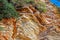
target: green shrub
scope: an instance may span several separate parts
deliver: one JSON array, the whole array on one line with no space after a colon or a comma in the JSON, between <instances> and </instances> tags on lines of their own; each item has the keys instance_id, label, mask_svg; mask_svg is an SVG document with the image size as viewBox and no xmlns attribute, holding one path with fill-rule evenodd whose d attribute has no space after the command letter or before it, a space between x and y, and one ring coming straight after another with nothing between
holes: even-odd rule
<instances>
[{"instance_id":1,"label":"green shrub","mask_svg":"<svg viewBox=\"0 0 60 40\"><path fill-rule=\"evenodd\" d=\"M12 4L10 2L9 4L7 0L0 0L1 4L2 4L4 5L0 6L0 19L7 18L15 17L13 18L15 18L19 16L17 12L16 11L16 10Z\"/></svg>"},{"instance_id":2,"label":"green shrub","mask_svg":"<svg viewBox=\"0 0 60 40\"><path fill-rule=\"evenodd\" d=\"M0 27L0 31L3 31L4 29L4 27Z\"/></svg>"},{"instance_id":3,"label":"green shrub","mask_svg":"<svg viewBox=\"0 0 60 40\"><path fill-rule=\"evenodd\" d=\"M46 8L46 4L40 1L41 2L37 2L35 5L36 9L40 11L41 12L46 12L47 10Z\"/></svg>"},{"instance_id":4,"label":"green shrub","mask_svg":"<svg viewBox=\"0 0 60 40\"><path fill-rule=\"evenodd\" d=\"M19 6L24 6L32 4L30 5L32 5L38 10L41 12L46 12L47 11L46 6L46 4L41 1L40 1L36 3L35 2L34 0L17 0L16 3L19 4L21 5Z\"/></svg>"}]
</instances>

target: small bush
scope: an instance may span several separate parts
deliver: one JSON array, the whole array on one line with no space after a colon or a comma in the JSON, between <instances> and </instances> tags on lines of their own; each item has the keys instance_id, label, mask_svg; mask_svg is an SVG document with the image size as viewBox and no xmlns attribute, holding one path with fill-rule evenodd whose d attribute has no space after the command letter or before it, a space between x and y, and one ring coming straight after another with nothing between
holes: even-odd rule
<instances>
[{"instance_id":1,"label":"small bush","mask_svg":"<svg viewBox=\"0 0 60 40\"><path fill-rule=\"evenodd\" d=\"M6 0L0 0L0 3L4 5L0 6L0 19L7 18L15 17L13 18L15 18L19 16L15 9L13 5Z\"/></svg>"},{"instance_id":2,"label":"small bush","mask_svg":"<svg viewBox=\"0 0 60 40\"><path fill-rule=\"evenodd\" d=\"M32 5L38 10L41 12L46 12L47 11L46 6L46 4L40 1L36 3L35 4L35 0L18 0L14 3L21 5L20 6Z\"/></svg>"}]
</instances>

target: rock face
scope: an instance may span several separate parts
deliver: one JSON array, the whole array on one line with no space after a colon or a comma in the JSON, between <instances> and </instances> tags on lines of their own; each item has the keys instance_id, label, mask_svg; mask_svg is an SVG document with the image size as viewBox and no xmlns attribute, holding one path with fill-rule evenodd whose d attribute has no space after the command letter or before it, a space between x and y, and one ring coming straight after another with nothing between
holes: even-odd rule
<instances>
[{"instance_id":1,"label":"rock face","mask_svg":"<svg viewBox=\"0 0 60 40\"><path fill-rule=\"evenodd\" d=\"M5 19L0 22L0 25L1 27L4 27L4 30L3 31L1 31L1 36L0 37L2 37L2 38L0 38L1 40L39 40L38 35L39 35L39 24L37 22L34 21L33 17L27 15L23 15L21 17L18 18L18 20L16 21L16 23L14 22L15 19L8 19L5 21ZM3 36L5 36L3 37ZM5 24L4 23L5 23ZM5 37L5 38L4 37Z\"/></svg>"},{"instance_id":2,"label":"rock face","mask_svg":"<svg viewBox=\"0 0 60 40\"><path fill-rule=\"evenodd\" d=\"M60 19L58 15L56 13L57 10L49 3L48 5L47 3L49 2L45 0L46 1L43 0L41 1L44 1L46 4L47 12L45 13L41 13L37 10L31 5L27 7L22 8L22 10L20 10L20 9L16 11L20 12L19 16L20 14L20 17L16 19L12 18L8 19L4 19L1 21L0 22L0 27L3 27L5 29L1 31L0 32L0 39L3 40L60 40ZM39 1L40 0L38 0L38 1Z\"/></svg>"},{"instance_id":3,"label":"rock face","mask_svg":"<svg viewBox=\"0 0 60 40\"><path fill-rule=\"evenodd\" d=\"M35 23L33 19L31 19L31 17L24 15L17 21L17 25L18 25L17 27L18 27L18 32L19 34L23 35L31 39L31 40L38 40L38 34L39 34L39 25L36 22ZM19 29L20 27L21 29ZM21 30L21 32L19 32ZM23 40L25 40L23 39ZM19 24L19 25L18 24ZM23 30L23 31L22 31Z\"/></svg>"},{"instance_id":4,"label":"rock face","mask_svg":"<svg viewBox=\"0 0 60 40\"><path fill-rule=\"evenodd\" d=\"M44 0L46 1L42 0L43 1L46 3L47 4L46 7L48 10L49 11L45 13L47 14L42 14L45 18L46 19L45 23L46 21L45 25L47 29L47 30L43 32L39 35L41 35L41 38L40 40L60 40L60 36L59 38L60 34L59 36L60 33L60 29L59 31L60 28L57 27L60 27L59 23L60 24L60 21L58 20L60 20L59 16L56 14L57 11L55 7L51 5L53 4L49 3L49 1L48 0ZM43 37L41 34L45 34L44 35ZM58 21L59 21L59 22L58 22Z\"/></svg>"}]
</instances>

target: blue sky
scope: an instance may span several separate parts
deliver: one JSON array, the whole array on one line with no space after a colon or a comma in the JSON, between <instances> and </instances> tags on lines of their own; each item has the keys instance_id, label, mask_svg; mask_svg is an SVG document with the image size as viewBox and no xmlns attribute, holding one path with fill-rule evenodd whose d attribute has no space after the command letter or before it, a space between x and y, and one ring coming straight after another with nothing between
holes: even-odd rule
<instances>
[{"instance_id":1,"label":"blue sky","mask_svg":"<svg viewBox=\"0 0 60 40\"><path fill-rule=\"evenodd\" d=\"M50 4L51 3L60 8L60 1L56 0L50 0Z\"/></svg>"}]
</instances>

